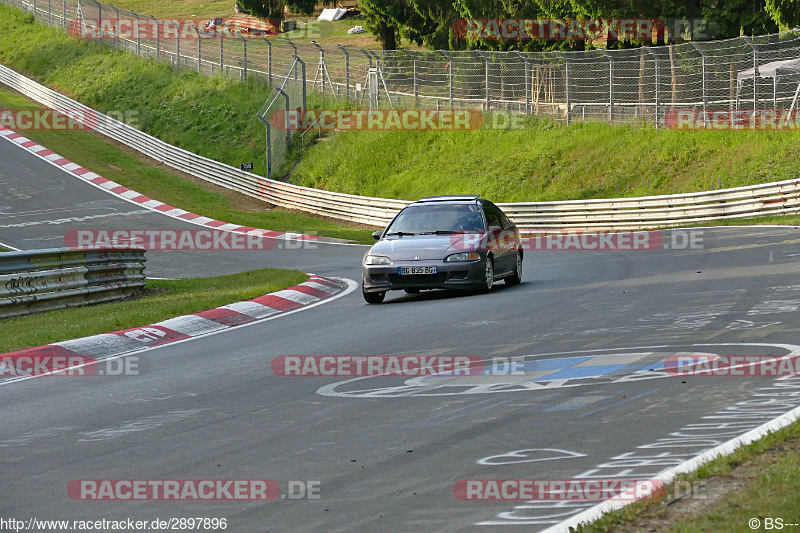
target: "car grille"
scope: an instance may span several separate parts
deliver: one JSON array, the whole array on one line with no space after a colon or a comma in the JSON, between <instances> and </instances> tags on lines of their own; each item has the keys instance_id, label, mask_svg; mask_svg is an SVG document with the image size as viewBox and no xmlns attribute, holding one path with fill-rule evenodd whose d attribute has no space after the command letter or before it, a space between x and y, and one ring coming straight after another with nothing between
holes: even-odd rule
<instances>
[{"instance_id":1,"label":"car grille","mask_svg":"<svg viewBox=\"0 0 800 533\"><path fill-rule=\"evenodd\" d=\"M390 274L387 276L390 283L394 286L409 286L423 284L440 284L445 282L448 273L438 273L437 274L405 275Z\"/></svg>"}]
</instances>

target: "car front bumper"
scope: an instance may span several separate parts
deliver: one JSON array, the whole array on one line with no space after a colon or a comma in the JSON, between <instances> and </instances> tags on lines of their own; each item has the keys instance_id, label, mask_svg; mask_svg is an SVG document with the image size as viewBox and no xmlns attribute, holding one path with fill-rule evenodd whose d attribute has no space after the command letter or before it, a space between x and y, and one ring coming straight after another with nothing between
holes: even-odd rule
<instances>
[{"instance_id":1,"label":"car front bumper","mask_svg":"<svg viewBox=\"0 0 800 533\"><path fill-rule=\"evenodd\" d=\"M446 262L442 260L395 261L390 265L362 265L362 282L364 292L380 292L393 290L414 289L454 289L469 290L480 288L485 282L485 258L479 260L467 262ZM409 275L402 275L398 274L399 267L437 266L437 274Z\"/></svg>"}]
</instances>

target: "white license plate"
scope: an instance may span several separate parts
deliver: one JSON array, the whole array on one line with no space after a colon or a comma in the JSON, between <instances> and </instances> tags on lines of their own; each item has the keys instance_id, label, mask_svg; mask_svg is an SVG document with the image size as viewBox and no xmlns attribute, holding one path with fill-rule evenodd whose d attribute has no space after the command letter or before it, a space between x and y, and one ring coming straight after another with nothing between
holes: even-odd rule
<instances>
[{"instance_id":1,"label":"white license plate","mask_svg":"<svg viewBox=\"0 0 800 533\"><path fill-rule=\"evenodd\" d=\"M437 266L414 266L412 267L398 267L398 275L413 275L436 274L437 272Z\"/></svg>"}]
</instances>

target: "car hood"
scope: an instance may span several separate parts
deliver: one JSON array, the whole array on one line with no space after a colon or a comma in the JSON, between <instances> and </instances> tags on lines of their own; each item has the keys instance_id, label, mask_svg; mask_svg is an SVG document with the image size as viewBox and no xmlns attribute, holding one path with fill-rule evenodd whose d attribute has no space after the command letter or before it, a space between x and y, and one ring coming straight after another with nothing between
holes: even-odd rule
<instances>
[{"instance_id":1,"label":"car hood","mask_svg":"<svg viewBox=\"0 0 800 533\"><path fill-rule=\"evenodd\" d=\"M396 236L385 238L373 245L369 254L389 257L393 260L441 260L450 254L473 250L480 238L474 234L465 239L465 235L453 234L451 235L432 235Z\"/></svg>"}]
</instances>

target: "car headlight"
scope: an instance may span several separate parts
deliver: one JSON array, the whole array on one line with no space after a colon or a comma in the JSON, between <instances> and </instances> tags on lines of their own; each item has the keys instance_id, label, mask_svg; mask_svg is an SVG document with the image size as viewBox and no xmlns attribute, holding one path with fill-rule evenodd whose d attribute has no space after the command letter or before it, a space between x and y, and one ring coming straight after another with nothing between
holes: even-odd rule
<instances>
[{"instance_id":1,"label":"car headlight","mask_svg":"<svg viewBox=\"0 0 800 533\"><path fill-rule=\"evenodd\" d=\"M389 265L392 263L389 257L372 255L367 255L365 259L365 265Z\"/></svg>"},{"instance_id":2,"label":"car headlight","mask_svg":"<svg viewBox=\"0 0 800 533\"><path fill-rule=\"evenodd\" d=\"M480 254L477 252L462 252L460 253L452 254L446 258L446 262L458 262L475 261L480 259Z\"/></svg>"}]
</instances>

